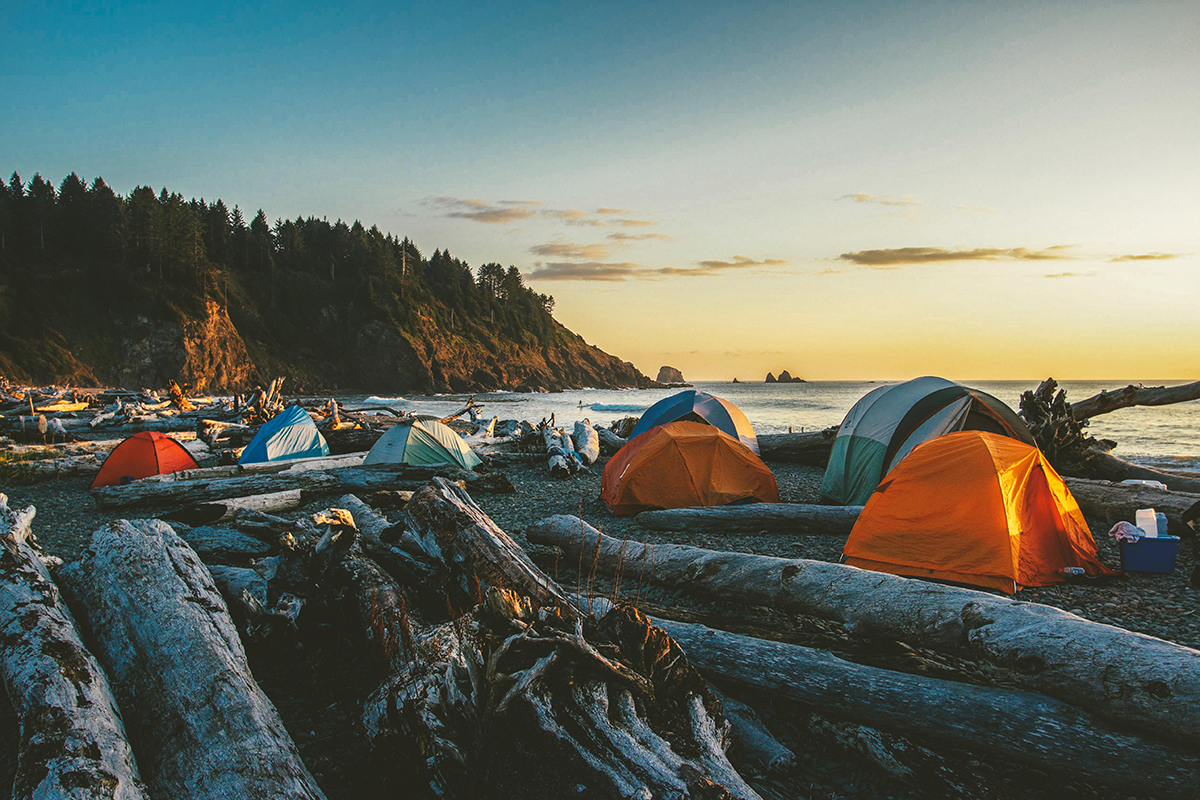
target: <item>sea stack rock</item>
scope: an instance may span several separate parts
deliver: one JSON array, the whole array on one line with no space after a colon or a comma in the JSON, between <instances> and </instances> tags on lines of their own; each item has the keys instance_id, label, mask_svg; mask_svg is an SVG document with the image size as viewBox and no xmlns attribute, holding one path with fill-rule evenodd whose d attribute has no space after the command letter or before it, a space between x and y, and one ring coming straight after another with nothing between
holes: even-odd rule
<instances>
[{"instance_id":1,"label":"sea stack rock","mask_svg":"<svg viewBox=\"0 0 1200 800\"><path fill-rule=\"evenodd\" d=\"M669 384L681 384L685 382L683 375L678 369L670 366L661 366L656 379L658 383Z\"/></svg>"},{"instance_id":2,"label":"sea stack rock","mask_svg":"<svg viewBox=\"0 0 1200 800\"><path fill-rule=\"evenodd\" d=\"M769 384L776 383L777 381L774 375L769 372L766 377L765 382Z\"/></svg>"}]
</instances>

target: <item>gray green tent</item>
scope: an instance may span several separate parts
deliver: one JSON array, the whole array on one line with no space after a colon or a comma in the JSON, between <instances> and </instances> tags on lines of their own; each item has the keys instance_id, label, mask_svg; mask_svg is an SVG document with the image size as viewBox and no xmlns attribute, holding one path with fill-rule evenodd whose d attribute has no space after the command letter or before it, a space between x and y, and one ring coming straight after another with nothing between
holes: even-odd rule
<instances>
[{"instance_id":1,"label":"gray green tent","mask_svg":"<svg viewBox=\"0 0 1200 800\"><path fill-rule=\"evenodd\" d=\"M864 505L889 471L920 443L955 431L976 430L997 433L1036 446L1024 422L1004 403L991 395L938 377L926 376L895 385L879 387L866 394L850 409L838 430L820 492L822 501L843 505Z\"/></svg>"},{"instance_id":2,"label":"gray green tent","mask_svg":"<svg viewBox=\"0 0 1200 800\"><path fill-rule=\"evenodd\" d=\"M404 463L416 465L457 464L466 469L472 469L481 463L481 459L475 455L457 433L437 420L415 420L402 422L393 427L376 442L364 460L364 465L388 463Z\"/></svg>"}]
</instances>

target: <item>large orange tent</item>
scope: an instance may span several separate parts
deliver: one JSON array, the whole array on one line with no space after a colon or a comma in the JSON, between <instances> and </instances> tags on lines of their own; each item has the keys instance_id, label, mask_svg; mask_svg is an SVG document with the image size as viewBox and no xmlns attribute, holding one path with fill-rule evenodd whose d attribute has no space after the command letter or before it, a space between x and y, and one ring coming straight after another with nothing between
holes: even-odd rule
<instances>
[{"instance_id":1,"label":"large orange tent","mask_svg":"<svg viewBox=\"0 0 1200 800\"><path fill-rule=\"evenodd\" d=\"M602 499L615 514L626 515L649 509L658 509L723 505L741 501L780 502L775 477L762 461L745 445L712 425L690 421L679 421L656 427L631 439L606 465L602 480Z\"/></svg>"},{"instance_id":2,"label":"large orange tent","mask_svg":"<svg viewBox=\"0 0 1200 800\"><path fill-rule=\"evenodd\" d=\"M1064 581L1062 567L1081 567L1087 575L1112 574L1097 558L1095 543L1078 505L1063 481L1037 448L1004 436L975 430L945 435L919 445L893 469L869 498L844 547L845 564L888 573L962 583L1013 593L1022 586L1043 586Z\"/></svg>"},{"instance_id":3,"label":"large orange tent","mask_svg":"<svg viewBox=\"0 0 1200 800\"><path fill-rule=\"evenodd\" d=\"M91 488L115 485L131 480L188 469L196 469L199 465L187 450L176 441L157 432L143 431L128 438L116 447L107 458L92 483Z\"/></svg>"}]
</instances>

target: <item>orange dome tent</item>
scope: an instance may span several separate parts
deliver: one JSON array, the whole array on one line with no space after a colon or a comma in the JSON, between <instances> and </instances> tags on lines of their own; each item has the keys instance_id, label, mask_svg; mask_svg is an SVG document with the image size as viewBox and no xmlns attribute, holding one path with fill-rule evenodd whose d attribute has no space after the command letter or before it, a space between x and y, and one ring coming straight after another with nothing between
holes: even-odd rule
<instances>
[{"instance_id":1,"label":"orange dome tent","mask_svg":"<svg viewBox=\"0 0 1200 800\"><path fill-rule=\"evenodd\" d=\"M656 427L630 440L606 465L602 480L602 499L615 514L628 515L644 510L723 505L741 501L780 502L779 493L773 474L749 448L712 425L690 421L679 421Z\"/></svg>"},{"instance_id":2,"label":"orange dome tent","mask_svg":"<svg viewBox=\"0 0 1200 800\"><path fill-rule=\"evenodd\" d=\"M91 488L117 485L127 480L136 479L188 469L197 469L199 465L187 450L176 441L157 432L143 431L128 438L116 447L107 458L92 483Z\"/></svg>"},{"instance_id":3,"label":"orange dome tent","mask_svg":"<svg viewBox=\"0 0 1200 800\"><path fill-rule=\"evenodd\" d=\"M1022 586L1043 586L1063 581L1062 567L1080 567L1089 575L1112 574L1097 558L1095 543L1078 505L1063 481L1038 449L1002 435L965 430L921 443L893 469L868 500L844 547L845 564L888 573L962 583L1013 593Z\"/></svg>"}]
</instances>

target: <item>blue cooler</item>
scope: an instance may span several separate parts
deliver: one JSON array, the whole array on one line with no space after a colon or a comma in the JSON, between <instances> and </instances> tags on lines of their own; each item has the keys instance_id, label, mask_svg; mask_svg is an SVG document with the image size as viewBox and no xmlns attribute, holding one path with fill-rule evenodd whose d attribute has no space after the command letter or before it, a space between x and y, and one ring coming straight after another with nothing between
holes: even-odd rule
<instances>
[{"instance_id":1,"label":"blue cooler","mask_svg":"<svg viewBox=\"0 0 1200 800\"><path fill-rule=\"evenodd\" d=\"M1172 573L1175 568L1175 562L1180 538L1175 536L1160 536L1156 538L1142 538L1135 542L1121 541L1120 546L1122 569L1128 572L1163 573Z\"/></svg>"}]
</instances>

